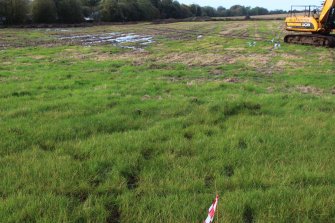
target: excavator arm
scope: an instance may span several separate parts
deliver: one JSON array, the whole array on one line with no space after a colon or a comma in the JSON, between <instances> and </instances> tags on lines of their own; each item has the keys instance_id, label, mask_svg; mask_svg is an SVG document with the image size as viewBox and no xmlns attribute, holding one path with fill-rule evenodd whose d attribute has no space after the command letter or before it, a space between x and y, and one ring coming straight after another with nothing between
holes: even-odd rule
<instances>
[{"instance_id":1,"label":"excavator arm","mask_svg":"<svg viewBox=\"0 0 335 223\"><path fill-rule=\"evenodd\" d=\"M329 16L334 8L335 6L335 0L326 0L323 5L322 12L321 10L319 21L320 24L324 24L327 23Z\"/></svg>"}]
</instances>

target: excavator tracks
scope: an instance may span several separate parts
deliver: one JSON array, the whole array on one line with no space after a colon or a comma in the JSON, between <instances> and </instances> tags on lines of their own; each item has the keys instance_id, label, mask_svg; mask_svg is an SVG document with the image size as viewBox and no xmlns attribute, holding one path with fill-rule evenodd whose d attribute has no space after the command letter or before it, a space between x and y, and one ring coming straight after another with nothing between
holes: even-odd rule
<instances>
[{"instance_id":1,"label":"excavator tracks","mask_svg":"<svg viewBox=\"0 0 335 223\"><path fill-rule=\"evenodd\" d=\"M291 44L309 45L314 46L323 47L334 48L335 46L335 36L331 35L327 35L311 34L306 35L296 34L297 35L292 34L294 35L289 35L285 36L284 41L285 42Z\"/></svg>"}]
</instances>

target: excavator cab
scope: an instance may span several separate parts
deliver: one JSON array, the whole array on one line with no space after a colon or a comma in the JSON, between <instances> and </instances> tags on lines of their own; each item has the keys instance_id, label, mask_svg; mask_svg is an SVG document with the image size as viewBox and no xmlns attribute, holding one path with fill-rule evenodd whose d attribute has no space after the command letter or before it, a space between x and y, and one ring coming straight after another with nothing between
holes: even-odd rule
<instances>
[{"instance_id":1,"label":"excavator cab","mask_svg":"<svg viewBox=\"0 0 335 223\"><path fill-rule=\"evenodd\" d=\"M306 6L292 6L289 14L285 21L287 31L292 31L296 33L290 34L285 36L284 41L287 43L308 45L319 46L331 47L335 47L335 36L331 35L332 31L335 30L335 0L326 0L321 7L317 6L310 5Z\"/></svg>"},{"instance_id":2,"label":"excavator cab","mask_svg":"<svg viewBox=\"0 0 335 223\"><path fill-rule=\"evenodd\" d=\"M315 8L313 11L313 16L317 21L319 19L320 15L320 11L317 11Z\"/></svg>"},{"instance_id":3,"label":"excavator cab","mask_svg":"<svg viewBox=\"0 0 335 223\"><path fill-rule=\"evenodd\" d=\"M286 30L290 31L307 32L317 32L319 28L320 8L319 6L309 5L305 6L299 5L293 5L295 6L291 6L291 9L287 18L286 19Z\"/></svg>"},{"instance_id":4,"label":"excavator cab","mask_svg":"<svg viewBox=\"0 0 335 223\"><path fill-rule=\"evenodd\" d=\"M335 7L334 7L330 10L326 25L328 29L334 30L335 28Z\"/></svg>"}]
</instances>

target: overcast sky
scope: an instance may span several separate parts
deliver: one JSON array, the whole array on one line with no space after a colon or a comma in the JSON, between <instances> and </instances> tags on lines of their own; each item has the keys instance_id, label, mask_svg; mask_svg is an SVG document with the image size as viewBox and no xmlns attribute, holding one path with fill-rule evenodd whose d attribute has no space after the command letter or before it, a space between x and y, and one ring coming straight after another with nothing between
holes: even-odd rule
<instances>
[{"instance_id":1,"label":"overcast sky","mask_svg":"<svg viewBox=\"0 0 335 223\"><path fill-rule=\"evenodd\" d=\"M264 7L272 10L275 9L283 9L287 10L290 9L291 5L321 5L322 0L277 0L273 1L255 0L179 0L180 3L191 4L193 3L198 4L202 6L211 6L215 7L222 6L226 8L228 8L232 6L233 5L238 4L246 6L253 6L251 7L257 6Z\"/></svg>"}]
</instances>

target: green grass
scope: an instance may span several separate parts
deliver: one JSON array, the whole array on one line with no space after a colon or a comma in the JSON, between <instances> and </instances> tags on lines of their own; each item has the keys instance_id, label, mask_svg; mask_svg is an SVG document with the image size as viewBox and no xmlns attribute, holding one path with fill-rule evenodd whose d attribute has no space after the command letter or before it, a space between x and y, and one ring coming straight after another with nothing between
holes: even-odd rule
<instances>
[{"instance_id":1,"label":"green grass","mask_svg":"<svg viewBox=\"0 0 335 223\"><path fill-rule=\"evenodd\" d=\"M281 49L273 50L270 42L258 42L256 47L248 47L247 39L230 39L219 34L222 30L228 30L241 22L208 22L204 23L180 23L161 25L144 24L119 26L107 26L71 29L70 33L133 32L155 34L156 43L139 53L108 45L87 47L59 43L55 38L56 31L8 29L0 30L0 36L11 36L7 43L13 45L0 50L0 222L201 222L205 219L207 210L217 192L221 195L218 211L221 222L335 222L335 216L335 153L335 104L334 93L335 83L333 50L303 46L283 45ZM281 22L245 22L250 35L255 35L257 30L266 33L276 33ZM200 31L205 33L204 39L196 40L196 35L180 40L172 37L176 33L157 34L152 28Z\"/></svg>"}]
</instances>

